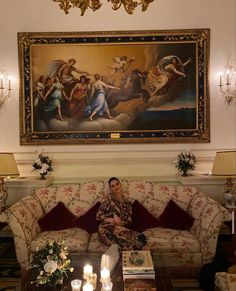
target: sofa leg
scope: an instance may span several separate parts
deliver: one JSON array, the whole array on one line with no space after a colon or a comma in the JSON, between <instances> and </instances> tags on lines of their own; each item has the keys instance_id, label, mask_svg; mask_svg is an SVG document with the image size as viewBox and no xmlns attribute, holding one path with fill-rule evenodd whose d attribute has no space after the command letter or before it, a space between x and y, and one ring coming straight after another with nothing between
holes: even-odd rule
<instances>
[{"instance_id":1,"label":"sofa leg","mask_svg":"<svg viewBox=\"0 0 236 291\"><path fill-rule=\"evenodd\" d=\"M22 267L20 271L21 277L22 279L26 274L27 273L27 269L23 268Z\"/></svg>"}]
</instances>

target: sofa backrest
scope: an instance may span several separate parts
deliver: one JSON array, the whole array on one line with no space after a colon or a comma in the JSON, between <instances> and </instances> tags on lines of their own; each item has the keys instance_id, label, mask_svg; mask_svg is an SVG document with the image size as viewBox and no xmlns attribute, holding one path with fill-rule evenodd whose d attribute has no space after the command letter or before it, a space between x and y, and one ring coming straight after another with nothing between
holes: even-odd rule
<instances>
[{"instance_id":1,"label":"sofa backrest","mask_svg":"<svg viewBox=\"0 0 236 291\"><path fill-rule=\"evenodd\" d=\"M107 181L99 181L84 182L73 184L56 186L52 186L35 190L34 197L39 201L45 213L49 212L52 208L56 206L59 201L63 202L74 214L78 216L82 215L93 205L98 201L103 200L109 193L109 189ZM181 207L188 212L189 205L194 195L199 192L196 188L187 186L176 186L160 184L153 181L133 180L129 180L121 179L125 195L130 201L137 200L145 206L153 215L157 217L162 213L168 202L172 199Z\"/></svg>"}]
</instances>

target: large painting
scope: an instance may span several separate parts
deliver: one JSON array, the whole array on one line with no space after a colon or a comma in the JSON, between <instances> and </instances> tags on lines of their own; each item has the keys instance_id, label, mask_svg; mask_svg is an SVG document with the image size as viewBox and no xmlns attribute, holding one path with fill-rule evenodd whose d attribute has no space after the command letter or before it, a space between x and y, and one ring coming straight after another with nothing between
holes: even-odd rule
<instances>
[{"instance_id":1,"label":"large painting","mask_svg":"<svg viewBox=\"0 0 236 291\"><path fill-rule=\"evenodd\" d=\"M209 114L208 70L209 62L209 29L195 29L193 30L106 32L40 33L18 33L19 62L20 74L20 141L22 145L33 144L65 144L102 143L193 142L210 142Z\"/></svg>"}]
</instances>

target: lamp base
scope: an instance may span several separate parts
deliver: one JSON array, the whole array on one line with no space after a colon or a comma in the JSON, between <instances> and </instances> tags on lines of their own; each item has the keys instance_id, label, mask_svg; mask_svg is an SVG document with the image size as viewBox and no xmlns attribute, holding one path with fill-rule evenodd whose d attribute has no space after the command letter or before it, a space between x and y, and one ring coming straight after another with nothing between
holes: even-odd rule
<instances>
[{"instance_id":1,"label":"lamp base","mask_svg":"<svg viewBox=\"0 0 236 291\"><path fill-rule=\"evenodd\" d=\"M1 176L0 179L0 214L1 212L4 208L6 205L7 196L7 192L4 186L4 180Z\"/></svg>"},{"instance_id":2,"label":"lamp base","mask_svg":"<svg viewBox=\"0 0 236 291\"><path fill-rule=\"evenodd\" d=\"M234 208L236 207L235 202L236 204L236 199L235 195L231 192L225 192L224 195L225 203L225 207L228 208Z\"/></svg>"},{"instance_id":3,"label":"lamp base","mask_svg":"<svg viewBox=\"0 0 236 291\"><path fill-rule=\"evenodd\" d=\"M6 191L2 191L1 193L0 191L0 214L1 212L4 208L6 205L7 196L7 192Z\"/></svg>"}]
</instances>

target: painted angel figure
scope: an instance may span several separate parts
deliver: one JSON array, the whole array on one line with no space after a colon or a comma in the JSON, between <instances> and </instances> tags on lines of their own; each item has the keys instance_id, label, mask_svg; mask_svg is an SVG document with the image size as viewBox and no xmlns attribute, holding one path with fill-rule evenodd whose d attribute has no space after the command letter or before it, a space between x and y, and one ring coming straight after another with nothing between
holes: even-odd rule
<instances>
[{"instance_id":1,"label":"painted angel figure","mask_svg":"<svg viewBox=\"0 0 236 291\"><path fill-rule=\"evenodd\" d=\"M130 66L133 61L135 60L134 57L127 58L129 57L126 56L116 56L112 58L112 59L115 64L111 67L108 67L113 70L111 74L112 76L116 74L116 73L120 71L122 72L126 72Z\"/></svg>"},{"instance_id":2,"label":"painted angel figure","mask_svg":"<svg viewBox=\"0 0 236 291\"><path fill-rule=\"evenodd\" d=\"M168 90L169 87L176 81L181 78L186 78L187 76L185 72L185 67L191 62L191 58L188 58L186 62L182 62L180 58L174 55L170 55L163 58L155 65L150 68L148 73L146 85L150 88L152 87L151 94L151 96L158 95L156 94L162 93Z\"/></svg>"},{"instance_id":3,"label":"painted angel figure","mask_svg":"<svg viewBox=\"0 0 236 291\"><path fill-rule=\"evenodd\" d=\"M75 67L76 61L74 58L70 58L67 62L63 60L55 60L51 62L50 63L48 67L48 75L53 77L57 75L60 79L62 84L65 85L70 85L70 84L78 82L78 78L76 78L73 74L74 72L79 74L83 74L87 75L89 73L79 70L79 69Z\"/></svg>"}]
</instances>

